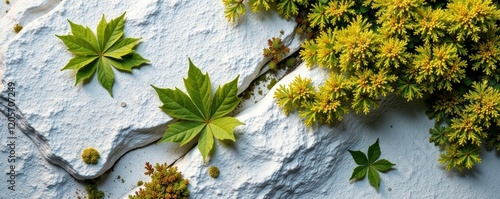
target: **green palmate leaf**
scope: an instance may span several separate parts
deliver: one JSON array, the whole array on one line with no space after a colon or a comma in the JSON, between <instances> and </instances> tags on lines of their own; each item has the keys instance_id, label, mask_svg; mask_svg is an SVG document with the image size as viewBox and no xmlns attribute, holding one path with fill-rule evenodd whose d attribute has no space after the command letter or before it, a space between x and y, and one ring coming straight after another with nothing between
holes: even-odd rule
<instances>
[{"instance_id":1,"label":"green palmate leaf","mask_svg":"<svg viewBox=\"0 0 500 199\"><path fill-rule=\"evenodd\" d=\"M199 109L203 113L203 118L207 119L210 115L210 108L212 101L212 91L210 79L208 74L203 74L200 69L196 68L189 58L189 63L188 78L183 80L188 93L194 103Z\"/></svg>"},{"instance_id":2,"label":"green palmate leaf","mask_svg":"<svg viewBox=\"0 0 500 199\"><path fill-rule=\"evenodd\" d=\"M363 152L359 151L353 151L349 150L354 160L359 166L355 168L350 179L351 180L356 179L354 180L359 180L363 179L366 174L368 174L368 179L371 185L375 187L378 190L380 182L380 176L378 172L385 172L390 170L395 164L392 163L385 159L377 160L380 157L381 153L378 141L378 138L377 141L369 147L368 152L368 157Z\"/></svg>"},{"instance_id":3,"label":"green palmate leaf","mask_svg":"<svg viewBox=\"0 0 500 199\"><path fill-rule=\"evenodd\" d=\"M378 190L380 182L380 176L378 172L375 168L371 167L368 167L368 179L371 185L373 186Z\"/></svg>"},{"instance_id":4,"label":"green palmate leaf","mask_svg":"<svg viewBox=\"0 0 500 199\"><path fill-rule=\"evenodd\" d=\"M226 117L227 114L234 110L240 101L237 95L237 82L238 78L217 89L213 97L212 92L209 74L203 74L189 59L189 66L188 77L184 79L184 83L187 90L187 94L177 89L160 88L153 86L163 104L160 108L171 117L182 120L169 125L167 130L161 141L179 142L182 145L197 137L195 136L201 133L198 142L198 148L205 162L213 146L214 142L214 137L220 140L230 140L235 141L233 129L237 126L244 124L233 117Z\"/></svg>"},{"instance_id":5,"label":"green palmate leaf","mask_svg":"<svg viewBox=\"0 0 500 199\"><path fill-rule=\"evenodd\" d=\"M368 159L364 153L360 151L354 151L348 150L352 156L354 160L357 163L355 164L362 165L367 165L369 163L368 160Z\"/></svg>"},{"instance_id":6,"label":"green palmate leaf","mask_svg":"<svg viewBox=\"0 0 500 199\"><path fill-rule=\"evenodd\" d=\"M367 166L357 166L354 170L350 179L351 180L355 179L358 180L363 179L365 176L367 172L368 168Z\"/></svg>"},{"instance_id":7,"label":"green palmate leaf","mask_svg":"<svg viewBox=\"0 0 500 199\"><path fill-rule=\"evenodd\" d=\"M380 157L381 153L378 141L378 138L377 140L374 144L369 147L368 152L368 160L370 164L374 163L376 159L377 160Z\"/></svg>"},{"instance_id":8,"label":"green palmate leaf","mask_svg":"<svg viewBox=\"0 0 500 199\"><path fill-rule=\"evenodd\" d=\"M71 28L72 35L56 35L68 48L68 50L77 56L70 60L62 70L71 69L77 70L75 85L93 76L94 72L97 70L98 79L101 84L109 93L112 97L112 89L114 82L114 73L112 67L116 68L123 71L131 72L132 68L143 64L149 61L133 51L134 47L139 43L140 38L123 38L124 20L125 12L117 18L112 20L108 23L103 15L97 29L97 36L88 28L68 20Z\"/></svg>"},{"instance_id":9,"label":"green palmate leaf","mask_svg":"<svg viewBox=\"0 0 500 199\"><path fill-rule=\"evenodd\" d=\"M205 121L200 111L196 107L192 100L183 92L177 88L175 90L166 88L167 89L158 88L153 86L164 106L160 106L163 111L174 118L185 120L195 121L199 122L203 122Z\"/></svg>"},{"instance_id":10,"label":"green palmate leaf","mask_svg":"<svg viewBox=\"0 0 500 199\"><path fill-rule=\"evenodd\" d=\"M168 128L166 132L160 140L159 142L165 142L163 141L174 142L179 142L181 146L185 144L191 140L197 135L201 132L206 125L202 122L185 121L181 121L179 122L173 123L168 125Z\"/></svg>"},{"instance_id":11,"label":"green palmate leaf","mask_svg":"<svg viewBox=\"0 0 500 199\"><path fill-rule=\"evenodd\" d=\"M201 135L198 142L198 148L200 152L202 155L204 161L205 161L214 145L214 140L212 132L210 130L209 132L207 128L204 128L202 131Z\"/></svg>"}]
</instances>

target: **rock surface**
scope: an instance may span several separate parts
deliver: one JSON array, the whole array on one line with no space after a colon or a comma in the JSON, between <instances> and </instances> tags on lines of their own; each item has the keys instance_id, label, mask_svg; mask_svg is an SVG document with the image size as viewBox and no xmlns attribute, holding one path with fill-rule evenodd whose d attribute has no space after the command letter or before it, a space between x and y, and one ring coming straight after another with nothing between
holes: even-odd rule
<instances>
[{"instance_id":1,"label":"rock surface","mask_svg":"<svg viewBox=\"0 0 500 199\"><path fill-rule=\"evenodd\" d=\"M9 40L2 38L0 56L0 75L5 83L13 81L16 85L16 104L24 116L23 120L32 127L33 131L23 132L31 138L42 154L51 162L61 166L77 179L85 179L94 178L104 173L127 151L150 143L160 138L165 129L165 124L173 120L158 108L161 104L155 92L150 86L184 88L182 78L187 75L188 57L203 71L210 73L213 85L217 85L230 81L239 74L240 78L238 84L241 92L257 76L266 61L262 56L262 50L267 44L267 39L279 36L282 29L293 50L297 48L299 43L293 36L294 22L281 19L275 14L258 14L248 15L238 24L231 24L224 18L222 1L189 1L171 0L167 1L151 0L140 1L98 0L79 1L73 0L38 0L33 2L19 0L1 20L7 24L0 32L12 29L13 18L25 22L24 29L15 36L11 33L5 35ZM113 99L99 84L95 75L89 83L74 87L75 73L59 71L73 56L55 35L69 34L69 25L66 20L87 26L94 30L103 13L108 20L116 17L126 11L125 37L143 37L136 51L152 62L134 70L131 74L115 71L115 83L113 89ZM85 165L79 156L86 147L92 147L100 151L101 157L97 165ZM22 12L22 5L29 5L32 12Z\"/></svg>"},{"instance_id":2,"label":"rock surface","mask_svg":"<svg viewBox=\"0 0 500 199\"><path fill-rule=\"evenodd\" d=\"M500 191L495 188L499 181L500 171L496 169L500 161L495 153L484 152L483 163L470 172L461 174L445 170L437 161L440 150L428 141L428 129L433 126L433 121L428 120L424 113L425 107L422 101L407 102L397 97L390 97L384 101L378 110L366 116L352 114L347 116L342 123L332 127L322 126L313 130L304 126L295 112L286 117L276 105L272 97L276 85L264 99L235 117L247 124L236 129L237 139L236 143L228 143L216 142L216 150L209 162L204 166L200 152L193 150L175 164L186 178L190 179L190 189L192 198L496 198ZM374 141L380 138L381 158L387 159L396 164L395 169L381 175L381 183L379 192L370 186L367 179L356 182L349 182L352 171L356 165L347 150L360 150L365 152ZM277 84L284 84L292 81L294 76L311 77L317 84L325 78L323 69L317 68L310 70L303 65ZM210 178L207 171L210 166L217 166L221 172L217 179ZM149 162L165 162L159 157L152 157Z\"/></svg>"}]
</instances>

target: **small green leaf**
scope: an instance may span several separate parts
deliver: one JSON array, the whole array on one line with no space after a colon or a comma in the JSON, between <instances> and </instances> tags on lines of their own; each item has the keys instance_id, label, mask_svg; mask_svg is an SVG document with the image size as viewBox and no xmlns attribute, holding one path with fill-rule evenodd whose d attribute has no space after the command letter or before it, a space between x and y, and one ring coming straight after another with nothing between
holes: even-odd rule
<instances>
[{"instance_id":1,"label":"small green leaf","mask_svg":"<svg viewBox=\"0 0 500 199\"><path fill-rule=\"evenodd\" d=\"M227 83L221 87L218 87L215 93L212 104L211 113L211 118L216 119L222 117L227 114L234 110L239 103L241 99L240 100L237 96L238 88L237 89L238 76L232 81L228 83Z\"/></svg>"},{"instance_id":2,"label":"small green leaf","mask_svg":"<svg viewBox=\"0 0 500 199\"><path fill-rule=\"evenodd\" d=\"M371 167L369 167L368 170L368 179L371 185L375 187L378 192L378 190L380 182L380 176L377 170Z\"/></svg>"},{"instance_id":3,"label":"small green leaf","mask_svg":"<svg viewBox=\"0 0 500 199\"><path fill-rule=\"evenodd\" d=\"M189 58L189 63L188 78L184 80L184 84L189 95L196 106L202 113L204 118L207 119L211 116L210 113L210 109L212 98L212 91L210 79L208 74L203 74L200 69L199 69L192 63Z\"/></svg>"},{"instance_id":4,"label":"small green leaf","mask_svg":"<svg viewBox=\"0 0 500 199\"><path fill-rule=\"evenodd\" d=\"M80 57L76 57L70 60L67 65L63 68L60 70L75 69L79 69L85 66L90 64L92 62L98 58L99 57L93 56L78 56Z\"/></svg>"},{"instance_id":5,"label":"small green leaf","mask_svg":"<svg viewBox=\"0 0 500 199\"><path fill-rule=\"evenodd\" d=\"M115 44L104 53L104 56L109 57L111 57L117 59L122 59L122 57L133 52L133 47L135 47L138 43L140 39L141 38L123 38L125 39L121 39L115 43Z\"/></svg>"},{"instance_id":6,"label":"small green leaf","mask_svg":"<svg viewBox=\"0 0 500 199\"><path fill-rule=\"evenodd\" d=\"M94 62L84 67L79 69L76 75L76 79L75 86L82 81L90 78L95 73L97 66L97 61L94 61Z\"/></svg>"},{"instance_id":7,"label":"small green leaf","mask_svg":"<svg viewBox=\"0 0 500 199\"><path fill-rule=\"evenodd\" d=\"M110 47L114 45L116 41L117 41L123 36L124 32L123 31L124 25L124 21L125 11L122 15L117 18L110 21L106 26L104 31L104 35L102 43L104 44L104 47L102 51L106 52Z\"/></svg>"},{"instance_id":8,"label":"small green leaf","mask_svg":"<svg viewBox=\"0 0 500 199\"><path fill-rule=\"evenodd\" d=\"M355 179L356 180L360 180L364 178L368 170L368 167L366 166L357 166L354 170L350 179L349 180Z\"/></svg>"},{"instance_id":9,"label":"small green leaf","mask_svg":"<svg viewBox=\"0 0 500 199\"><path fill-rule=\"evenodd\" d=\"M97 30L97 38L99 46L99 50L100 52L104 52L105 51L104 49L106 45L105 32L105 31L107 24L104 14L103 14L101 19L98 25Z\"/></svg>"},{"instance_id":10,"label":"small green leaf","mask_svg":"<svg viewBox=\"0 0 500 199\"><path fill-rule=\"evenodd\" d=\"M112 97L112 89L114 81L114 74L111 67L108 62L105 61L101 59L100 58L97 62L97 73L98 79L100 83L109 93Z\"/></svg>"},{"instance_id":11,"label":"small green leaf","mask_svg":"<svg viewBox=\"0 0 500 199\"><path fill-rule=\"evenodd\" d=\"M371 168L372 167L381 172L385 172L389 170L393 166L395 166L395 164L394 164L389 161L385 159L382 159L377 161L372 164L371 163Z\"/></svg>"},{"instance_id":12,"label":"small green leaf","mask_svg":"<svg viewBox=\"0 0 500 199\"><path fill-rule=\"evenodd\" d=\"M116 60L112 58L106 58L107 61L114 67L120 70L131 72L133 67L139 66L148 62L150 61L137 54L138 53L132 53L128 55L123 57L122 60Z\"/></svg>"},{"instance_id":13,"label":"small green leaf","mask_svg":"<svg viewBox=\"0 0 500 199\"><path fill-rule=\"evenodd\" d=\"M206 128L204 128L199 139L198 146L198 148L203 157L203 161L206 162L206 158L207 158L212 148L213 148L214 142L213 134Z\"/></svg>"},{"instance_id":14,"label":"small green leaf","mask_svg":"<svg viewBox=\"0 0 500 199\"><path fill-rule=\"evenodd\" d=\"M381 153L378 141L378 138L375 143L369 147L368 152L368 160L370 164L374 162L380 157Z\"/></svg>"},{"instance_id":15,"label":"small green leaf","mask_svg":"<svg viewBox=\"0 0 500 199\"><path fill-rule=\"evenodd\" d=\"M180 146L184 145L190 141L203 130L203 129L206 125L202 122L184 121L179 121L181 122L176 122L168 125L166 132L160 140L159 142L169 141L170 142L180 142Z\"/></svg>"},{"instance_id":16,"label":"small green leaf","mask_svg":"<svg viewBox=\"0 0 500 199\"><path fill-rule=\"evenodd\" d=\"M209 131L212 131L212 133L217 139L221 140L228 139L234 141L235 141L235 139L233 131L234 127L245 124L235 118L231 117L222 117L224 118L219 118L214 120L209 123L207 127Z\"/></svg>"},{"instance_id":17,"label":"small green leaf","mask_svg":"<svg viewBox=\"0 0 500 199\"><path fill-rule=\"evenodd\" d=\"M154 86L152 86L156 91L159 97L163 104L161 108L163 111L172 117L180 119L200 122L204 122L203 116L189 97L189 96L177 88L175 90L158 88Z\"/></svg>"},{"instance_id":18,"label":"small green leaf","mask_svg":"<svg viewBox=\"0 0 500 199\"><path fill-rule=\"evenodd\" d=\"M353 158L356 163L356 164L361 165L368 165L368 159L364 153L360 151L354 151L348 150L351 154Z\"/></svg>"},{"instance_id":19,"label":"small green leaf","mask_svg":"<svg viewBox=\"0 0 500 199\"><path fill-rule=\"evenodd\" d=\"M89 42L96 50L99 49L99 44L98 46L97 40L95 34L89 29L91 28L81 26L81 25L76 24L69 20L68 21L70 24L71 29L74 36L82 38Z\"/></svg>"}]
</instances>

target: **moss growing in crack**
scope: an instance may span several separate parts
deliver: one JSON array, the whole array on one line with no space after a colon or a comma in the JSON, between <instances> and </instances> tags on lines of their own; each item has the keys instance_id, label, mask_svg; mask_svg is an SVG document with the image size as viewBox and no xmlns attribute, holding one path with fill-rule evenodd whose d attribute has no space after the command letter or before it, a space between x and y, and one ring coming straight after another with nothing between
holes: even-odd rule
<instances>
[{"instance_id":1,"label":"moss growing in crack","mask_svg":"<svg viewBox=\"0 0 500 199\"><path fill-rule=\"evenodd\" d=\"M100 155L99 153L96 149L92 148L88 148L83 151L81 156L82 156L83 161L87 164L97 164L98 162L99 157L100 159Z\"/></svg>"},{"instance_id":2,"label":"moss growing in crack","mask_svg":"<svg viewBox=\"0 0 500 199\"><path fill-rule=\"evenodd\" d=\"M181 173L177 171L177 167L173 166L169 167L166 163L162 164L161 165L157 163L154 167L148 162L146 162L146 170L145 174L151 176L152 180L153 181L144 183L145 189L141 188L135 192L135 195L129 195L129 199L159 198L168 198L185 199L189 198L190 193L188 189L189 180L183 178Z\"/></svg>"},{"instance_id":3,"label":"moss growing in crack","mask_svg":"<svg viewBox=\"0 0 500 199\"><path fill-rule=\"evenodd\" d=\"M19 24L15 24L13 28L14 32L19 33L23 28L24 27Z\"/></svg>"},{"instance_id":4,"label":"moss growing in crack","mask_svg":"<svg viewBox=\"0 0 500 199\"><path fill-rule=\"evenodd\" d=\"M10 1L9 0L5 0L6 5L7 4L10 4Z\"/></svg>"},{"instance_id":5,"label":"moss growing in crack","mask_svg":"<svg viewBox=\"0 0 500 199\"><path fill-rule=\"evenodd\" d=\"M93 182L91 182L86 184L85 188L88 194L88 199L100 199L104 198L105 195L104 192L98 189L96 184Z\"/></svg>"},{"instance_id":6,"label":"moss growing in crack","mask_svg":"<svg viewBox=\"0 0 500 199\"><path fill-rule=\"evenodd\" d=\"M269 85L267 87L268 90L272 90L271 89L277 82L276 78L272 78L270 81Z\"/></svg>"},{"instance_id":7,"label":"moss growing in crack","mask_svg":"<svg viewBox=\"0 0 500 199\"><path fill-rule=\"evenodd\" d=\"M218 177L220 173L219 169L217 169L219 168L215 166L211 166L210 168L209 166L208 173L212 178L218 178Z\"/></svg>"}]
</instances>

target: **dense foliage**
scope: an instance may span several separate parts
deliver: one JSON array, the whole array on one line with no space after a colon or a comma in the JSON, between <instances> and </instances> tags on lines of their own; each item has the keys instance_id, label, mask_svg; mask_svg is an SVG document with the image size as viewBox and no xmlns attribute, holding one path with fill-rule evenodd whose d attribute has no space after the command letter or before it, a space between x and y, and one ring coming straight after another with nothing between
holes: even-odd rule
<instances>
[{"instance_id":1,"label":"dense foliage","mask_svg":"<svg viewBox=\"0 0 500 199\"><path fill-rule=\"evenodd\" d=\"M274 95L287 114L297 110L307 125L328 124L341 120L345 114L352 112L366 114L378 107L381 99L390 94L398 94L409 101L428 96L428 116L436 121L436 127L430 130L431 136L430 141L444 149L439 161L449 169L472 168L474 164L481 161L479 154L483 145L500 150L500 135L498 131L500 124L500 70L497 66L500 56L500 33L498 25L500 14L497 2L489 0L297 0L249 0L248 5L254 10L273 8L268 4L275 4L278 12L285 18L296 17L299 32L305 33L307 39L302 45L300 55L307 65L323 67L330 72L330 76L320 87L314 87L310 79L298 77L289 86L281 86ZM230 10L226 10L226 16L234 16ZM239 3L244 1L233 1Z\"/></svg>"},{"instance_id":2,"label":"dense foliage","mask_svg":"<svg viewBox=\"0 0 500 199\"><path fill-rule=\"evenodd\" d=\"M129 195L129 199L185 199L189 198L190 193L188 189L189 180L183 178L181 173L177 171L177 167L174 166L170 167L165 163L160 165L158 163L153 167L148 161L145 166L146 170L145 175L151 175L152 181L144 183L145 189L141 188L135 192L135 195Z\"/></svg>"}]
</instances>

